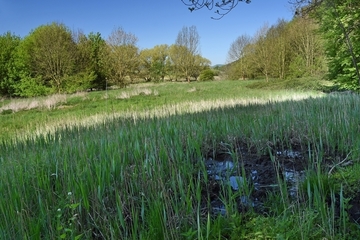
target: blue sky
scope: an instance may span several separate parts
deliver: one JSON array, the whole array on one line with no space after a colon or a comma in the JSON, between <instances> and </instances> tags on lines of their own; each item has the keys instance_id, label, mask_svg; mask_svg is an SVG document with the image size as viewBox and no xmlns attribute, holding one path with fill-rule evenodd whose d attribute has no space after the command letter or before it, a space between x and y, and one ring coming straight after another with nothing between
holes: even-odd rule
<instances>
[{"instance_id":1,"label":"blue sky","mask_svg":"<svg viewBox=\"0 0 360 240\"><path fill-rule=\"evenodd\" d=\"M141 0L64 0L0 0L0 34L9 31L24 38L30 31L41 25L56 21L64 24L72 30L82 29L85 34L92 32L100 32L105 40L114 28L121 27L127 32L135 34L139 38L138 45L139 49L150 48L160 44L173 44L182 27L195 25L200 36L200 47L202 56L210 60L213 65L225 63L228 51L231 44L237 37L243 34L253 35L258 29L266 23L272 25L279 19L291 20L293 15L288 0L254 0L249 4L240 2L234 10L220 20L214 20L210 18L216 16L215 11L210 11L205 8L191 13L180 0L155 0L151 1Z\"/></svg>"}]
</instances>

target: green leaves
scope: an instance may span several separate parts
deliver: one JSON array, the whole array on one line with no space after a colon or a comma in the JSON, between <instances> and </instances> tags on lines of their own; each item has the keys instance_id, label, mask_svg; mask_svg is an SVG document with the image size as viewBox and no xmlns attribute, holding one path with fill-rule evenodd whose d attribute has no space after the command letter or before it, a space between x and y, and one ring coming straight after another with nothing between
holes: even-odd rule
<instances>
[{"instance_id":1,"label":"green leaves","mask_svg":"<svg viewBox=\"0 0 360 240\"><path fill-rule=\"evenodd\" d=\"M20 43L20 38L17 36L13 35L9 32L6 33L0 36L0 95L9 95L13 94L14 90L13 85L13 80L10 76L10 73L12 68L14 64L14 55L17 47Z\"/></svg>"},{"instance_id":2,"label":"green leaves","mask_svg":"<svg viewBox=\"0 0 360 240\"><path fill-rule=\"evenodd\" d=\"M360 3L357 1L346 0L348 1L325 1L318 13L322 33L325 39L325 48L328 59L329 73L329 77L339 83L344 89L355 90L360 89L360 76L359 72L360 66L360 30L359 25L360 7Z\"/></svg>"}]
</instances>

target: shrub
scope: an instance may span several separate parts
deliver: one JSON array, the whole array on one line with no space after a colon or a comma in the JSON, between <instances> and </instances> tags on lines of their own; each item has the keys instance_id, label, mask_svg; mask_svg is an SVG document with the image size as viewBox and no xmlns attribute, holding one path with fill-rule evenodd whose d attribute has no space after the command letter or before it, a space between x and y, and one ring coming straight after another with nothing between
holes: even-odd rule
<instances>
[{"instance_id":1,"label":"shrub","mask_svg":"<svg viewBox=\"0 0 360 240\"><path fill-rule=\"evenodd\" d=\"M215 74L213 70L209 69L205 69L207 70L203 70L200 75L199 78L200 81L205 81L214 80L214 78Z\"/></svg>"}]
</instances>

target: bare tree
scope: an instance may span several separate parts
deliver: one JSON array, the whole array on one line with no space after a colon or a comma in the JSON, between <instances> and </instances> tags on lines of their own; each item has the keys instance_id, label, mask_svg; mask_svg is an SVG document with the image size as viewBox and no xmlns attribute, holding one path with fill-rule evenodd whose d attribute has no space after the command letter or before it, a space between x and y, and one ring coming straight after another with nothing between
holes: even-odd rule
<instances>
[{"instance_id":1,"label":"bare tree","mask_svg":"<svg viewBox=\"0 0 360 240\"><path fill-rule=\"evenodd\" d=\"M240 36L232 43L228 52L228 56L227 61L229 62L233 62L238 60L244 57L245 51L244 51L246 46L251 43L252 39L249 35L248 35L245 34Z\"/></svg>"},{"instance_id":2,"label":"bare tree","mask_svg":"<svg viewBox=\"0 0 360 240\"><path fill-rule=\"evenodd\" d=\"M236 72L239 72L242 79L245 79L247 76L246 72L248 68L245 58L246 48L252 42L252 38L248 35L245 34L238 37L230 46L228 53L227 62L230 63L234 63L232 64L231 64L231 68L236 68ZM234 71L234 69L231 70Z\"/></svg>"}]
</instances>

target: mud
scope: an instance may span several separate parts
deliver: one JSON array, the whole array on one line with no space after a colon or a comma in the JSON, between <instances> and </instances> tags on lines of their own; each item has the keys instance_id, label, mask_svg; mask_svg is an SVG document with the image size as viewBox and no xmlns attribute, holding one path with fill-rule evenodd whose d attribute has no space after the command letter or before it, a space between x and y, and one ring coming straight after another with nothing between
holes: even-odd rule
<instances>
[{"instance_id":1,"label":"mud","mask_svg":"<svg viewBox=\"0 0 360 240\"><path fill-rule=\"evenodd\" d=\"M307 152L302 152L295 149L279 151L275 151L270 155L264 155L260 156L254 152L249 151L239 150L237 155L237 159L232 159L231 155L227 154L218 154L213 158L209 156L205 159L205 165L208 176L208 181L203 191L204 200L209 199L210 205L208 201L204 201L203 208L207 212L209 212L214 215L226 215L228 210L222 200L225 192L230 190L237 195L236 202L237 211L242 212L248 211L250 208L259 213L266 213L270 210L264 205L268 199L269 193L280 193L279 180L286 184L288 196L290 201L299 201L299 188L303 183L305 179L305 171L308 167ZM356 222L360 223L360 192L359 195L350 201L351 208L348 209L348 213L351 219Z\"/></svg>"}]
</instances>

